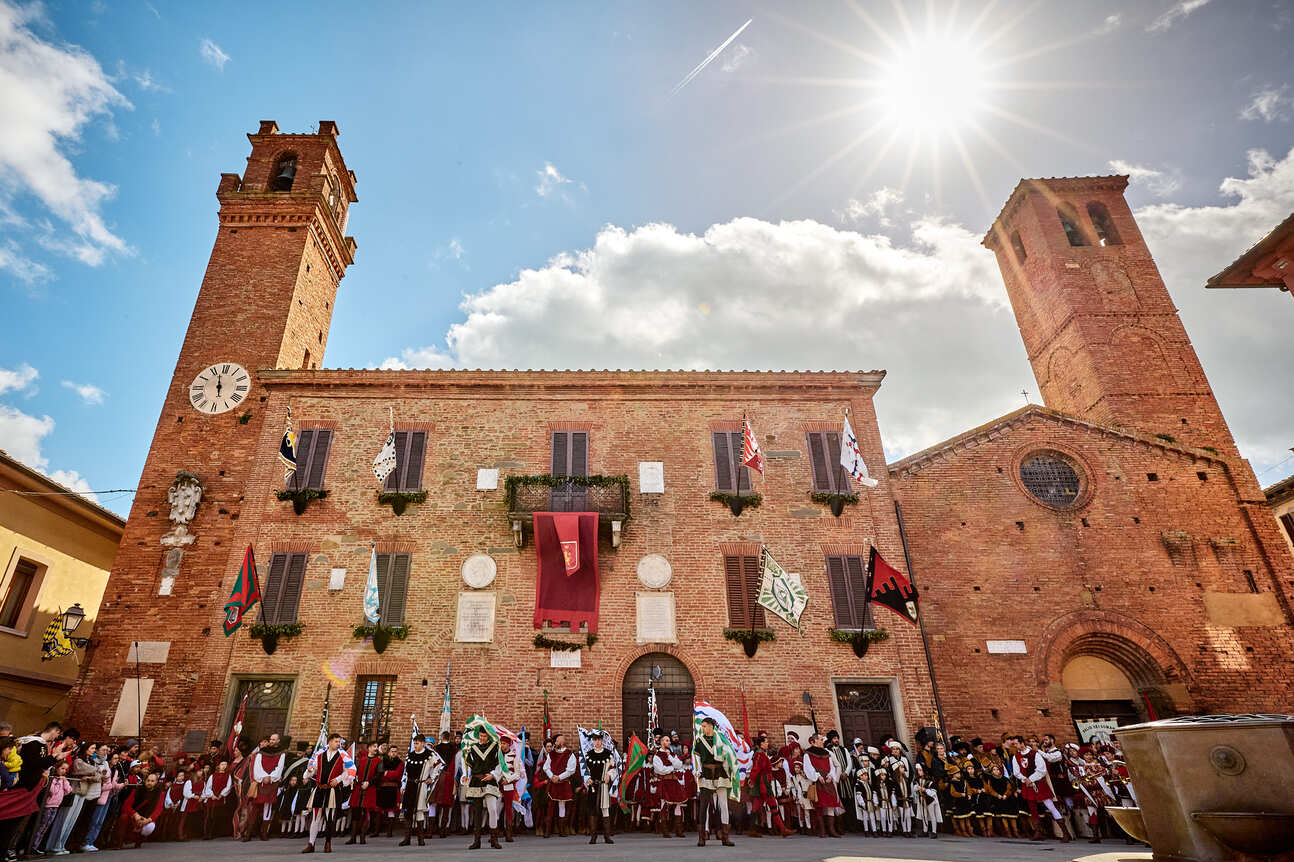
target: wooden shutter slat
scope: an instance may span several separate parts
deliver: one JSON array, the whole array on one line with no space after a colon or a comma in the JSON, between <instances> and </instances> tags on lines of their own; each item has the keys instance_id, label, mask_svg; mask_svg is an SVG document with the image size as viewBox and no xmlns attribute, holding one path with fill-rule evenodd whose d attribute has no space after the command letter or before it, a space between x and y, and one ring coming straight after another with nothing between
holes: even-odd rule
<instances>
[{"instance_id":1,"label":"wooden shutter slat","mask_svg":"<svg viewBox=\"0 0 1294 862\"><path fill-rule=\"evenodd\" d=\"M826 558L829 586L833 606L835 626L840 629L846 629L856 627L847 579L844 557L832 555Z\"/></svg>"},{"instance_id":2,"label":"wooden shutter slat","mask_svg":"<svg viewBox=\"0 0 1294 862\"><path fill-rule=\"evenodd\" d=\"M287 562L287 554L276 553L272 556L269 569L269 573L265 581L261 602L262 620L268 624L274 624L278 622L278 606L282 592L283 576Z\"/></svg>"},{"instance_id":3,"label":"wooden shutter slat","mask_svg":"<svg viewBox=\"0 0 1294 862\"><path fill-rule=\"evenodd\" d=\"M588 476L588 432L580 432L571 432L569 436L570 442L569 475L578 476Z\"/></svg>"},{"instance_id":4,"label":"wooden shutter slat","mask_svg":"<svg viewBox=\"0 0 1294 862\"><path fill-rule=\"evenodd\" d=\"M418 431L409 433L409 440L407 466L403 471L402 488L405 492L415 493L421 490L427 431Z\"/></svg>"},{"instance_id":5,"label":"wooden shutter slat","mask_svg":"<svg viewBox=\"0 0 1294 862\"><path fill-rule=\"evenodd\" d=\"M731 432L730 450L733 474L737 477L737 493L745 493L751 491L750 469L742 464L741 460L744 448L743 432L739 431Z\"/></svg>"},{"instance_id":6,"label":"wooden shutter slat","mask_svg":"<svg viewBox=\"0 0 1294 862\"><path fill-rule=\"evenodd\" d=\"M742 557L734 555L725 555L724 561L727 597L728 601L730 626L734 628L749 628L749 618L745 597L744 581L742 576L741 565Z\"/></svg>"},{"instance_id":7,"label":"wooden shutter slat","mask_svg":"<svg viewBox=\"0 0 1294 862\"><path fill-rule=\"evenodd\" d=\"M568 475L568 464L569 446L568 433L558 431L552 433L551 462L551 471L554 476Z\"/></svg>"},{"instance_id":8,"label":"wooden shutter slat","mask_svg":"<svg viewBox=\"0 0 1294 862\"><path fill-rule=\"evenodd\" d=\"M840 461L842 440L839 432L824 432L826 447L826 462L832 493L850 493L850 484L849 477Z\"/></svg>"},{"instance_id":9,"label":"wooden shutter slat","mask_svg":"<svg viewBox=\"0 0 1294 862\"><path fill-rule=\"evenodd\" d=\"M376 555L376 572L379 597L379 608L381 617L385 618L387 600L390 590L390 554L381 553Z\"/></svg>"},{"instance_id":10,"label":"wooden shutter slat","mask_svg":"<svg viewBox=\"0 0 1294 862\"><path fill-rule=\"evenodd\" d=\"M306 482L310 455L314 438L314 430L302 430L297 433L295 452L297 466L289 483L289 490L300 490L307 487Z\"/></svg>"},{"instance_id":11,"label":"wooden shutter slat","mask_svg":"<svg viewBox=\"0 0 1294 862\"><path fill-rule=\"evenodd\" d=\"M766 624L765 609L757 600L762 578L761 556L745 556L743 560L745 594L749 613L749 627L755 629L764 628Z\"/></svg>"},{"instance_id":12,"label":"wooden shutter slat","mask_svg":"<svg viewBox=\"0 0 1294 862\"><path fill-rule=\"evenodd\" d=\"M712 437L716 475L716 490L721 492L732 493L736 491L733 479L732 462L730 451L730 435L726 432L713 432Z\"/></svg>"},{"instance_id":13,"label":"wooden shutter slat","mask_svg":"<svg viewBox=\"0 0 1294 862\"><path fill-rule=\"evenodd\" d=\"M410 569L410 555L406 553L391 554L389 570L387 597L382 608L382 622L386 625L401 625L404 620Z\"/></svg>"},{"instance_id":14,"label":"wooden shutter slat","mask_svg":"<svg viewBox=\"0 0 1294 862\"><path fill-rule=\"evenodd\" d=\"M827 452L827 446L824 432L807 432L807 442L810 458L813 488L815 492L830 492L832 488L830 471L828 467Z\"/></svg>"},{"instance_id":15,"label":"wooden shutter slat","mask_svg":"<svg viewBox=\"0 0 1294 862\"><path fill-rule=\"evenodd\" d=\"M384 483L384 490L394 492L401 490L402 473L407 460L405 451L406 445L407 432L397 430L394 437L394 445L397 461L395 467L387 477Z\"/></svg>"},{"instance_id":16,"label":"wooden shutter slat","mask_svg":"<svg viewBox=\"0 0 1294 862\"><path fill-rule=\"evenodd\" d=\"M846 577L853 609L854 627L864 628L867 615L866 570L862 557L855 555L844 557Z\"/></svg>"},{"instance_id":17,"label":"wooden shutter slat","mask_svg":"<svg viewBox=\"0 0 1294 862\"><path fill-rule=\"evenodd\" d=\"M286 571L283 578L282 592L277 615L277 622L282 623L296 622L297 618L299 603L302 590L308 555L303 553L288 555Z\"/></svg>"},{"instance_id":18,"label":"wooden shutter slat","mask_svg":"<svg viewBox=\"0 0 1294 862\"><path fill-rule=\"evenodd\" d=\"M322 490L326 464L330 446L332 431L328 429L316 429L314 433L314 441L311 452L306 488L314 490Z\"/></svg>"}]
</instances>

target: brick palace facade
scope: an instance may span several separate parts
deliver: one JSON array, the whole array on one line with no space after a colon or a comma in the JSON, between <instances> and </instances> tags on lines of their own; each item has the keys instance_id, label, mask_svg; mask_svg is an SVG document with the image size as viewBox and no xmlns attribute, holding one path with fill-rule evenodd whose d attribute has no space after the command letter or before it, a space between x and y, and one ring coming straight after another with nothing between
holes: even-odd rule
<instances>
[{"instance_id":1,"label":"brick palace facade","mask_svg":"<svg viewBox=\"0 0 1294 862\"><path fill-rule=\"evenodd\" d=\"M249 692L248 732L282 731L312 741L327 692L332 727L348 734L407 734L410 713L435 726L447 664L452 668L454 724L478 711L511 727L540 727L545 693L555 728L600 722L618 734L643 729L648 669L658 666L661 724L689 731L692 696L710 701L739 723L743 688L752 730L819 723L874 740L888 731L907 739L942 716L948 732L987 737L1015 728L1075 735L1075 721L1131 721L1189 711L1288 711L1292 683L1270 670L1291 660L1294 562L1230 433L1123 196L1126 177L1021 181L984 242L997 256L1046 407L1030 406L888 466L872 402L885 373L375 371L320 369L336 293L357 246L344 229L356 188L330 121L313 134L285 134L263 121L243 175L222 175L218 234L120 547L71 712L84 735L142 736L166 749L193 749L228 727L241 694ZM596 637L534 622L537 563L532 511L599 511L600 617ZM906 572L905 541L921 601L934 681L920 632L886 609L864 612L862 570L871 547ZM247 622L302 626L271 651L245 628L223 637L224 606L248 545L255 550L264 598ZM802 635L758 608L754 598L761 547L802 579L810 597ZM382 652L355 635L371 550L376 550L385 624L409 627ZM846 409L878 487L845 489L831 467ZM747 414L767 456L765 475L737 488L731 444ZM402 501L380 503L371 464L394 416L401 466L386 484ZM508 476L627 475L629 486L521 487L510 495ZM299 441L294 490L327 492L280 501L285 475L276 455L289 408ZM830 633L878 627L890 634L860 655ZM763 500L735 516L713 491L757 493ZM838 518L812 493L857 492ZM775 639L744 645L725 631L768 629ZM536 646L536 634L585 647L572 653ZM182 491L202 487L196 509Z\"/></svg>"}]
</instances>

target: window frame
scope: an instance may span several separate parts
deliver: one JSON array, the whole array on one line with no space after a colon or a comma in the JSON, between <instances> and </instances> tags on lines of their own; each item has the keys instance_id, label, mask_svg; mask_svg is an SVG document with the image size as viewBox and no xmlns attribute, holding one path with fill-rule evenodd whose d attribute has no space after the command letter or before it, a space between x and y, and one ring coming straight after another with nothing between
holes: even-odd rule
<instances>
[{"instance_id":1,"label":"window frame","mask_svg":"<svg viewBox=\"0 0 1294 862\"><path fill-rule=\"evenodd\" d=\"M1091 201L1086 204L1086 211L1096 236L1098 246L1105 247L1123 244L1121 235L1106 205L1099 201Z\"/></svg>"},{"instance_id":2,"label":"window frame","mask_svg":"<svg viewBox=\"0 0 1294 862\"><path fill-rule=\"evenodd\" d=\"M273 553L262 583L262 597L259 603L261 622L265 624L286 624L300 621L300 602L304 587L304 581L309 562L310 553L281 551ZM295 590L290 618L283 614L284 597L292 595L293 586ZM282 568L275 575L275 564L282 559ZM258 566L258 581L260 574Z\"/></svg>"},{"instance_id":3,"label":"window frame","mask_svg":"<svg viewBox=\"0 0 1294 862\"><path fill-rule=\"evenodd\" d=\"M288 490L293 491L312 490L319 491L326 490L327 467L334 433L333 428L304 426L297 431L297 467L292 477L286 484ZM323 456L318 456L320 435L326 435L327 442L323 447ZM317 481L311 481L310 475L315 469L316 461L320 460ZM309 440L308 446L302 441Z\"/></svg>"},{"instance_id":4,"label":"window frame","mask_svg":"<svg viewBox=\"0 0 1294 862\"><path fill-rule=\"evenodd\" d=\"M813 493L845 494L853 493L849 476L839 462L842 443L840 430L805 431L806 449L809 456L810 473ZM820 476L814 449L815 439L822 448L822 472ZM831 454L834 450L836 454L834 463ZM826 478L825 484L820 480Z\"/></svg>"},{"instance_id":5,"label":"window frame","mask_svg":"<svg viewBox=\"0 0 1294 862\"><path fill-rule=\"evenodd\" d=\"M860 554L824 554L824 568L827 575L828 589L833 611L833 624L836 629L844 631L868 631L877 629L868 598L867 563ZM840 574L835 576L832 571L833 561L838 561ZM842 607L837 595L839 589L848 607ZM851 562L856 562L857 572L851 574Z\"/></svg>"},{"instance_id":6,"label":"window frame","mask_svg":"<svg viewBox=\"0 0 1294 862\"><path fill-rule=\"evenodd\" d=\"M722 493L739 494L754 494L753 483L750 473L750 468L741 463L741 454L744 447L743 432L740 428L736 430L711 430L711 453L713 458L715 490ZM732 481L725 483L720 468L721 459L720 444L722 440L726 449L728 474Z\"/></svg>"},{"instance_id":7,"label":"window frame","mask_svg":"<svg viewBox=\"0 0 1294 862\"><path fill-rule=\"evenodd\" d=\"M422 482L426 459L426 447L428 431L419 429L395 430L395 445L397 461L396 467L387 478L383 486L384 492L407 493L420 493L423 489ZM418 456L416 470L410 470L415 450ZM415 481L410 481L410 472L416 472Z\"/></svg>"},{"instance_id":8,"label":"window frame","mask_svg":"<svg viewBox=\"0 0 1294 862\"><path fill-rule=\"evenodd\" d=\"M403 625L407 615L407 599L412 570L412 553L405 551L376 552L376 561L380 616L377 624L387 626ZM403 565L403 583L398 604L399 614L391 614L390 604L387 600L392 594L402 561Z\"/></svg>"},{"instance_id":9,"label":"window frame","mask_svg":"<svg viewBox=\"0 0 1294 862\"><path fill-rule=\"evenodd\" d=\"M758 630L767 628L767 615L763 606L759 604L758 597L762 572L761 568L762 554L722 554L726 600L730 628L740 630ZM734 598L740 597L740 607L734 606ZM738 580L734 586L734 573Z\"/></svg>"},{"instance_id":10,"label":"window frame","mask_svg":"<svg viewBox=\"0 0 1294 862\"><path fill-rule=\"evenodd\" d=\"M357 675L355 696L350 725L351 739L364 742L380 741L384 735L389 740L394 711L394 696L397 679L395 674ZM373 697L372 727L366 735L362 730L366 712L365 708L368 697L366 689L369 683L377 683L377 689Z\"/></svg>"},{"instance_id":11,"label":"window frame","mask_svg":"<svg viewBox=\"0 0 1294 862\"><path fill-rule=\"evenodd\" d=\"M1056 209L1058 220L1061 225L1064 234L1070 247L1086 247L1091 245L1090 239L1083 230L1076 208L1069 204L1059 204ZM1076 237L1079 241L1075 242Z\"/></svg>"},{"instance_id":12,"label":"window frame","mask_svg":"<svg viewBox=\"0 0 1294 862\"><path fill-rule=\"evenodd\" d=\"M287 150L278 154L272 162L266 185L266 190L271 193L290 193L295 186L295 180L300 168L300 156L295 151ZM292 179L287 188L276 188L277 176L282 164L288 160L292 161L293 174Z\"/></svg>"},{"instance_id":13,"label":"window frame","mask_svg":"<svg viewBox=\"0 0 1294 862\"><path fill-rule=\"evenodd\" d=\"M52 565L49 560L22 547L17 547L13 551L0 584L0 609L7 603L19 565L24 561L35 567L35 571L26 588L12 625L0 625L0 632L25 637L30 633L35 612L36 606L45 577Z\"/></svg>"},{"instance_id":14,"label":"window frame","mask_svg":"<svg viewBox=\"0 0 1294 862\"><path fill-rule=\"evenodd\" d=\"M589 429L554 429L549 432L550 452L550 475L589 477L591 433ZM582 486L570 484L551 488L549 495L549 510L555 512L582 512L587 510L588 490ZM578 452L576 441L581 435L583 439L583 458L582 473L572 470ZM559 470L559 463L565 466Z\"/></svg>"}]
</instances>

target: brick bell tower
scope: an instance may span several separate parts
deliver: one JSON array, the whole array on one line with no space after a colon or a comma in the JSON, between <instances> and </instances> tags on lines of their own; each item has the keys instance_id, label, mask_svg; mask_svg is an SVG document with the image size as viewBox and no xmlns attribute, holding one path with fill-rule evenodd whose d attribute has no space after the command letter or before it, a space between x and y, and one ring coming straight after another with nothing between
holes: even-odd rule
<instances>
[{"instance_id":1,"label":"brick bell tower","mask_svg":"<svg viewBox=\"0 0 1294 862\"><path fill-rule=\"evenodd\" d=\"M1043 401L1047 406L1101 424L1120 426L1150 435L1165 434L1185 444L1236 455L1235 444L1174 305L1124 197L1128 176L1021 180L983 241L996 255Z\"/></svg>"},{"instance_id":2,"label":"brick bell tower","mask_svg":"<svg viewBox=\"0 0 1294 862\"><path fill-rule=\"evenodd\" d=\"M143 704L142 734L171 752L211 731L205 721L191 728L186 716L213 715L222 697L221 686L201 671L215 653L223 654L222 612L244 551L232 545L244 487L262 427L265 391L256 374L261 369L317 368L322 360L339 283L355 254L356 242L345 233L349 204L356 202L355 175L346 168L338 146L336 123L323 120L312 134L281 134L274 121L263 121L250 139L251 151L244 174L222 174L218 188L218 232L105 593L82 678L72 693L71 716L88 736L134 736L139 729L136 701ZM190 512L185 505L192 482L181 470L201 485L201 501Z\"/></svg>"}]
</instances>

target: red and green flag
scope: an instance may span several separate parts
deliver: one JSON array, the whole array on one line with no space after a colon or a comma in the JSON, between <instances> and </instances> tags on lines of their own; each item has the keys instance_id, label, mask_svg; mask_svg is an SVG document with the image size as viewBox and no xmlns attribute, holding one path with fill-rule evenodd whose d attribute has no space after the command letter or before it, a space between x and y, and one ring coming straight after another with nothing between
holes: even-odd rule
<instances>
[{"instance_id":1,"label":"red and green flag","mask_svg":"<svg viewBox=\"0 0 1294 862\"><path fill-rule=\"evenodd\" d=\"M228 637L241 627L244 617L261 598L252 548L250 544L246 550L241 569L232 589L229 601L225 605L226 617L223 626L225 636Z\"/></svg>"},{"instance_id":2,"label":"red and green flag","mask_svg":"<svg viewBox=\"0 0 1294 862\"><path fill-rule=\"evenodd\" d=\"M632 734L626 750L624 764L619 793L620 806L623 812L629 812L629 786L634 777L643 769L647 755L647 748L636 734Z\"/></svg>"}]
</instances>

